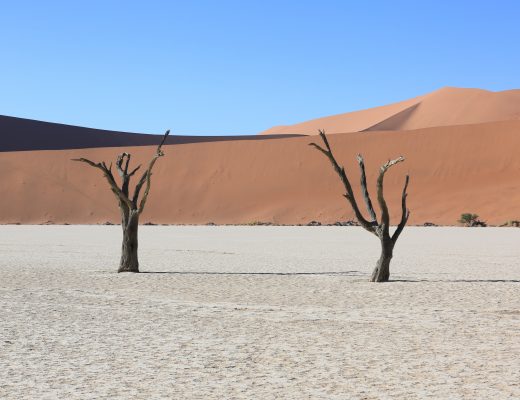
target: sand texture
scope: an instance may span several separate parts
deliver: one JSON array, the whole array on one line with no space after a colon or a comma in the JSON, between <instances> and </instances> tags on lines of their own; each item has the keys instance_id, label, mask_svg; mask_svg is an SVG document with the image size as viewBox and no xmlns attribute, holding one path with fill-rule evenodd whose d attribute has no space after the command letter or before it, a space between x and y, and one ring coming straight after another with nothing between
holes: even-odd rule
<instances>
[{"instance_id":1,"label":"sand texture","mask_svg":"<svg viewBox=\"0 0 520 400\"><path fill-rule=\"evenodd\" d=\"M382 284L368 283L367 279L378 255L377 239L359 228L325 227L142 227L140 245L142 274L116 274L120 241L120 226L4 226L0 228L0 398L5 399L323 399L520 399L520 249L520 230L512 228L406 228L397 245L390 278L398 281Z\"/></svg>"}]
</instances>

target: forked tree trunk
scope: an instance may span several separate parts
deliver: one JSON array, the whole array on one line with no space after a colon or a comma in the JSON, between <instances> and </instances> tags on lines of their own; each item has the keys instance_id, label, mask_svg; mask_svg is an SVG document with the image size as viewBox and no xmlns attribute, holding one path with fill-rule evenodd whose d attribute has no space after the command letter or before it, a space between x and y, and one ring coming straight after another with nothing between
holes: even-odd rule
<instances>
[{"instance_id":1,"label":"forked tree trunk","mask_svg":"<svg viewBox=\"0 0 520 400\"><path fill-rule=\"evenodd\" d=\"M158 158L164 156L161 148L169 134L169 129L165 134L154 155L150 161L147 169L143 174L135 187L133 196L130 196L129 189L130 178L140 169L140 165L130 171L128 170L131 154L124 152L117 157L116 166L118 172L121 178L121 188L116 182L112 170L112 163L108 167L105 162L96 163L85 158L73 159L75 161L83 162L95 168L101 170L118 202L121 213L121 218L123 233L122 249L120 263L118 272L139 272L138 251L138 236L139 216L143 212L148 196L150 190L152 169L155 163ZM146 184L143 194L139 203L139 198L142 188Z\"/></svg>"},{"instance_id":2,"label":"forked tree trunk","mask_svg":"<svg viewBox=\"0 0 520 400\"><path fill-rule=\"evenodd\" d=\"M379 259L376 264L376 266L373 271L371 277L371 282L388 282L390 274L390 263L393 256L393 249L394 245L391 239L390 238L386 239L381 239L381 254Z\"/></svg>"},{"instance_id":3,"label":"forked tree trunk","mask_svg":"<svg viewBox=\"0 0 520 400\"><path fill-rule=\"evenodd\" d=\"M138 236L139 214L136 210L132 210L129 214L127 222L123 219L122 223L123 231L122 252L118 272L139 272L138 251Z\"/></svg>"},{"instance_id":4,"label":"forked tree trunk","mask_svg":"<svg viewBox=\"0 0 520 400\"><path fill-rule=\"evenodd\" d=\"M406 175L401 199L402 213L401 220L391 237L389 231L390 223L390 217L386 201L383 194L383 184L384 176L388 169L404 160L403 156L393 160L389 160L381 166L376 186L377 190L377 198L381 211L381 217L379 222L372 203L367 186L365 168L363 157L359 154L357 158L360 169L360 183L363 196L370 218L366 219L361 212L355 198L353 190L344 168L338 164L333 154L327 138L324 131L320 129L319 134L326 148L324 148L314 143L309 143L327 157L344 185L346 192L344 196L351 205L355 215L361 226L368 231L378 237L381 243L381 255L371 276L371 282L388 282L390 274L390 263L393 255L393 251L396 241L403 230L408 220L410 213L406 206L407 190L410 176Z\"/></svg>"}]
</instances>

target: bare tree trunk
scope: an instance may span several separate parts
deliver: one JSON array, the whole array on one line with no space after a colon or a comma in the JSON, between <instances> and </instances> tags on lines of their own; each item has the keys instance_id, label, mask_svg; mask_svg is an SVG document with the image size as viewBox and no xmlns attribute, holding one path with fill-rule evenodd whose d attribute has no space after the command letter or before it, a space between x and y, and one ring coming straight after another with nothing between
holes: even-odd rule
<instances>
[{"instance_id":1,"label":"bare tree trunk","mask_svg":"<svg viewBox=\"0 0 520 400\"><path fill-rule=\"evenodd\" d=\"M385 239L381 239L381 254L375 268L372 273L371 282L388 282L390 274L390 263L393 256L393 250L394 244L390 237Z\"/></svg>"},{"instance_id":2,"label":"bare tree trunk","mask_svg":"<svg viewBox=\"0 0 520 400\"><path fill-rule=\"evenodd\" d=\"M383 185L384 177L389 168L405 160L402 156L393 160L389 160L381 166L376 185L377 191L377 200L382 213L379 222L372 203L367 186L365 167L363 157L359 154L357 158L360 170L360 183L367 210L371 218L366 219L359 208L350 182L344 168L336 161L324 131L320 129L319 134L324 144L324 148L315 143L309 143L328 158L343 184L346 192L344 196L350 204L358 221L363 228L378 237L381 243L381 255L371 276L371 282L385 282L389 281L390 271L389 267L393 254L394 247L397 240L404 228L408 220L410 213L406 206L407 190L410 176L406 175L401 199L402 213L401 220L391 237L389 232L390 222L389 210L383 194Z\"/></svg>"},{"instance_id":3,"label":"bare tree trunk","mask_svg":"<svg viewBox=\"0 0 520 400\"><path fill-rule=\"evenodd\" d=\"M168 136L170 131L168 130L165 134L154 155L150 161L147 169L143 174L135 187L132 198L129 193L129 185L131 177L140 169L141 164L129 172L129 166L131 155L125 152L120 154L117 158L116 165L117 170L121 178L121 188L116 182L112 170L112 162L109 166L104 162L96 163L88 159L82 158L72 160L82 162L101 170L118 202L121 214L121 219L123 232L122 251L118 272L139 272L138 251L138 234L139 216L143 211L150 191L152 170L158 158L165 155L161 149ZM141 190L146 183L145 190L139 203L139 197Z\"/></svg>"},{"instance_id":4,"label":"bare tree trunk","mask_svg":"<svg viewBox=\"0 0 520 400\"><path fill-rule=\"evenodd\" d=\"M123 233L122 250L120 264L118 272L139 272L138 251L138 238L139 212L136 210L130 210L127 221L122 220Z\"/></svg>"}]
</instances>

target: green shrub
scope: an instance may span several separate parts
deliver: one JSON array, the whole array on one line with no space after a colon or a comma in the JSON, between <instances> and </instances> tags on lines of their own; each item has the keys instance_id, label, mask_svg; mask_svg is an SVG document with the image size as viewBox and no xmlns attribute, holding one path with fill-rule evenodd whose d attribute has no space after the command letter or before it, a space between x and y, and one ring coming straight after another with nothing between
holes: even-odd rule
<instances>
[{"instance_id":1,"label":"green shrub","mask_svg":"<svg viewBox=\"0 0 520 400\"><path fill-rule=\"evenodd\" d=\"M463 213L458 221L460 223L468 227L479 227L477 226L483 227L487 226L485 222L480 220L479 221L479 216L477 214L467 213Z\"/></svg>"}]
</instances>

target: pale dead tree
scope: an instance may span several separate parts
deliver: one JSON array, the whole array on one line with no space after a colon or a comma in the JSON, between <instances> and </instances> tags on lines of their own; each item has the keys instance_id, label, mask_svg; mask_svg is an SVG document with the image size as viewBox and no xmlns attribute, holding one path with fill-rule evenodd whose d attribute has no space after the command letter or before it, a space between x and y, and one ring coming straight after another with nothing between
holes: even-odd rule
<instances>
[{"instance_id":1,"label":"pale dead tree","mask_svg":"<svg viewBox=\"0 0 520 400\"><path fill-rule=\"evenodd\" d=\"M161 149L170 132L168 129L157 148L155 153L149 162L148 167L144 172L135 187L133 195L130 195L129 186L131 177L140 169L141 164L129 172L129 166L131 155L125 152L121 153L117 158L116 163L116 168L121 179L121 185L119 186L116 181L112 172L112 162L108 168L105 162L96 163L85 158L73 159L73 161L83 162L101 171L108 182L111 190L114 194L118 202L121 214L121 222L123 231L122 252L118 272L139 272L138 251L138 233L139 217L143 211L150 191L152 170L158 158L165 155ZM139 197L143 186L145 186L144 192L139 202Z\"/></svg>"},{"instance_id":2,"label":"pale dead tree","mask_svg":"<svg viewBox=\"0 0 520 400\"><path fill-rule=\"evenodd\" d=\"M402 214L400 222L391 236L390 232L390 220L388 208L383 193L383 184L385 173L393 166L405 160L402 156L396 159L388 161L380 167L379 175L376 183L377 193L377 199L381 212L381 219L378 221L367 187L364 161L362 156L358 154L357 159L360 170L360 180L362 193L369 216L369 220L364 217L356 201L352 187L345 171L344 167L339 165L333 154L324 130L320 130L319 134L326 148L324 148L315 143L309 143L325 155L329 159L342 182L346 191L344 195L351 205L357 219L362 227L376 236L380 239L381 247L381 255L371 276L371 282L388 282L390 274L390 263L393 256L393 251L396 241L403 230L408 220L410 213L406 204L409 176L406 175L404 187L402 193Z\"/></svg>"}]
</instances>

